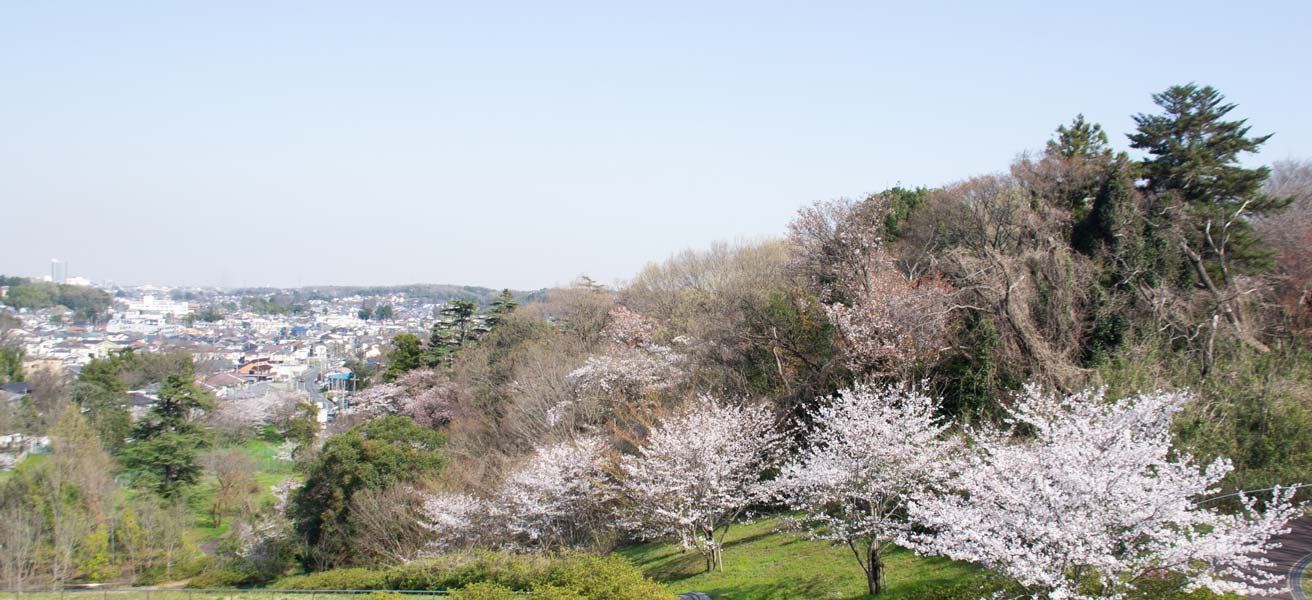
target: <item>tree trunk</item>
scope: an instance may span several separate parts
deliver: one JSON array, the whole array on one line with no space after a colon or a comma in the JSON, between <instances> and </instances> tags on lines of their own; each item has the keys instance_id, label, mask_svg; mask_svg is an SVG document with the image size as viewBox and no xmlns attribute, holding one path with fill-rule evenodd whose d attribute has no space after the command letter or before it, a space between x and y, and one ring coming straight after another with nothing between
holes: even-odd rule
<instances>
[{"instance_id":1,"label":"tree trunk","mask_svg":"<svg viewBox=\"0 0 1312 600\"><path fill-rule=\"evenodd\" d=\"M885 566L877 549L872 546L867 556L866 570L867 578L868 590L871 595L878 595L882 593L886 587L885 576Z\"/></svg>"}]
</instances>

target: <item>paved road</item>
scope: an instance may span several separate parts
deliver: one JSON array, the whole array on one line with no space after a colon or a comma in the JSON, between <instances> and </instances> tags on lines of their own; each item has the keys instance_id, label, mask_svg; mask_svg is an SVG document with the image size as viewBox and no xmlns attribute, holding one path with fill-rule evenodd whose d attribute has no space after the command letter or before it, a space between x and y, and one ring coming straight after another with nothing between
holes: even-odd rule
<instances>
[{"instance_id":1,"label":"paved road","mask_svg":"<svg viewBox=\"0 0 1312 600\"><path fill-rule=\"evenodd\" d=\"M1279 538L1282 547L1269 553L1267 557L1277 564L1272 570L1280 575L1288 577L1295 566L1301 566L1305 569L1299 574L1305 578L1312 575L1312 570L1308 561L1312 560L1312 517L1302 517L1290 523L1291 532ZM1296 596L1293 590L1278 595L1266 597L1271 599L1288 600L1308 600L1310 590L1299 590L1302 595ZM1288 581L1285 583L1291 586L1300 582Z\"/></svg>"}]
</instances>

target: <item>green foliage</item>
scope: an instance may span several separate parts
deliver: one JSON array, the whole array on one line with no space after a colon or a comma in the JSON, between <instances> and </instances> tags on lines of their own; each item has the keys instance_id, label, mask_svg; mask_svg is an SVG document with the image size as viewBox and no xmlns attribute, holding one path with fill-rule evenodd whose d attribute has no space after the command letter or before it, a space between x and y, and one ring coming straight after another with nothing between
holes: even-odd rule
<instances>
[{"instance_id":1,"label":"green foliage","mask_svg":"<svg viewBox=\"0 0 1312 600\"><path fill-rule=\"evenodd\" d=\"M76 382L70 386L69 396L90 418L103 446L110 452L115 452L121 447L131 428L131 420L125 386L119 373L126 358L122 353L105 358L93 360L83 367Z\"/></svg>"},{"instance_id":2,"label":"green foliage","mask_svg":"<svg viewBox=\"0 0 1312 600\"><path fill-rule=\"evenodd\" d=\"M306 304L296 302L295 297L287 294L276 294L268 296L244 296L241 300L241 309L257 314L272 315L303 314L307 309Z\"/></svg>"},{"instance_id":3,"label":"green foliage","mask_svg":"<svg viewBox=\"0 0 1312 600\"><path fill-rule=\"evenodd\" d=\"M1212 87L1190 84L1172 87L1152 97L1164 113L1155 115L1136 114L1137 132L1128 135L1132 147L1149 153L1142 163L1142 172L1152 192L1176 195L1183 203L1192 232L1190 243L1209 263L1209 268L1219 269L1223 251L1233 270L1250 271L1269 268L1272 256L1260 243L1247 218L1238 218L1240 211L1247 216L1262 215L1287 205L1290 199L1269 197L1260 192L1271 171L1266 167L1248 169L1240 165L1240 155L1258 152L1271 135L1251 137L1244 120L1223 120L1237 105L1224 103L1225 97Z\"/></svg>"},{"instance_id":4,"label":"green foliage","mask_svg":"<svg viewBox=\"0 0 1312 600\"><path fill-rule=\"evenodd\" d=\"M1112 152L1108 144L1108 138L1100 124L1087 122L1082 114L1078 114L1069 126L1058 126L1056 139L1047 142L1046 150L1048 154L1068 158L1111 158Z\"/></svg>"},{"instance_id":5,"label":"green foliage","mask_svg":"<svg viewBox=\"0 0 1312 600\"><path fill-rule=\"evenodd\" d=\"M318 418L318 408L313 404L306 402L296 404L294 416L287 421L283 429L279 432L282 438L295 442L296 446L293 450L293 459L300 459L307 450L313 447L321 428Z\"/></svg>"},{"instance_id":6,"label":"green foliage","mask_svg":"<svg viewBox=\"0 0 1312 600\"><path fill-rule=\"evenodd\" d=\"M374 590L389 589L385 572L362 568L344 568L281 578L269 586L274 589L331 590Z\"/></svg>"},{"instance_id":7,"label":"green foliage","mask_svg":"<svg viewBox=\"0 0 1312 600\"><path fill-rule=\"evenodd\" d=\"M243 587L253 583L251 573L236 569L226 567L222 568L207 569L187 582L186 587L194 589L226 589Z\"/></svg>"},{"instance_id":8,"label":"green foliage","mask_svg":"<svg viewBox=\"0 0 1312 600\"><path fill-rule=\"evenodd\" d=\"M35 281L19 278L7 278L9 289L2 302L15 308L41 309L56 306L63 306L74 312L79 320L94 322L105 316L114 299L109 293L90 287Z\"/></svg>"},{"instance_id":9,"label":"green foliage","mask_svg":"<svg viewBox=\"0 0 1312 600\"><path fill-rule=\"evenodd\" d=\"M441 449L445 442L443 435L431 429L419 426L408 418L392 416L372 420L330 438L308 469L306 483L293 497L289 511L297 532L309 545L310 552L302 559L307 562L334 565L349 563L351 556L347 546L349 506L354 493L362 488L383 489L401 482L412 481L438 471L446 463Z\"/></svg>"},{"instance_id":10,"label":"green foliage","mask_svg":"<svg viewBox=\"0 0 1312 600\"><path fill-rule=\"evenodd\" d=\"M224 312L218 306L210 305L202 308L198 311L188 316L195 322L204 322L213 323L222 321L226 316Z\"/></svg>"},{"instance_id":11,"label":"green foliage","mask_svg":"<svg viewBox=\"0 0 1312 600\"><path fill-rule=\"evenodd\" d=\"M504 586L493 583L484 582L473 584L467 587L454 591L451 595L452 600L515 600L517 594L512 590Z\"/></svg>"},{"instance_id":12,"label":"green foliage","mask_svg":"<svg viewBox=\"0 0 1312 600\"><path fill-rule=\"evenodd\" d=\"M477 551L468 553L445 554L384 569L347 568L282 578L270 587L278 589L457 590L469 598L498 598L503 596L481 594L512 594L532 591L533 596L557 600L654 600L672 597L661 586L643 577L629 561L619 556L599 556L580 553L549 555L526 555L500 551Z\"/></svg>"},{"instance_id":13,"label":"green foliage","mask_svg":"<svg viewBox=\"0 0 1312 600\"><path fill-rule=\"evenodd\" d=\"M110 533L106 526L102 523L83 539L79 549L81 557L79 569L85 579L91 582L103 582L112 580L119 572L112 563L112 557L110 553Z\"/></svg>"},{"instance_id":14,"label":"green foliage","mask_svg":"<svg viewBox=\"0 0 1312 600\"><path fill-rule=\"evenodd\" d=\"M380 321L389 320L393 319L395 316L395 308L390 304L380 304L374 309L373 318Z\"/></svg>"},{"instance_id":15,"label":"green foliage","mask_svg":"<svg viewBox=\"0 0 1312 600\"><path fill-rule=\"evenodd\" d=\"M509 289L503 289L501 293L494 298L491 303L491 308L488 312L488 325L494 326L504 321L518 306L518 302L515 301L513 295Z\"/></svg>"},{"instance_id":16,"label":"green foliage","mask_svg":"<svg viewBox=\"0 0 1312 600\"><path fill-rule=\"evenodd\" d=\"M24 356L24 351L19 348L13 348L5 346L0 346L0 383L14 383L24 381L25 376L22 367L22 363Z\"/></svg>"},{"instance_id":17,"label":"green foliage","mask_svg":"<svg viewBox=\"0 0 1312 600\"><path fill-rule=\"evenodd\" d=\"M383 375L384 381L393 381L403 373L426 366L425 357L425 348L419 338L413 334L403 333L392 337L392 348L387 355L388 366Z\"/></svg>"},{"instance_id":18,"label":"green foliage","mask_svg":"<svg viewBox=\"0 0 1312 600\"><path fill-rule=\"evenodd\" d=\"M536 581L542 580L546 576L549 559L545 556L519 555L503 551L492 551L481 550L470 553L460 554L446 554L394 567L387 572L387 585L390 589L411 590L436 589L457 589L481 582L489 582L519 590L526 590Z\"/></svg>"},{"instance_id":19,"label":"green foliage","mask_svg":"<svg viewBox=\"0 0 1312 600\"><path fill-rule=\"evenodd\" d=\"M993 321L976 313L968 313L958 326L956 351L942 360L930 377L943 392L943 409L946 414L966 420L977 418L991 418L997 415L999 408L995 400L1009 390L1018 389L1022 379L998 361L1001 342L996 326Z\"/></svg>"},{"instance_id":20,"label":"green foliage","mask_svg":"<svg viewBox=\"0 0 1312 600\"><path fill-rule=\"evenodd\" d=\"M568 553L553 561L547 573L546 583L561 590L568 590L584 598L599 600L646 600L672 596L658 585L642 576L627 559L617 555L599 556L582 553Z\"/></svg>"},{"instance_id":21,"label":"green foliage","mask_svg":"<svg viewBox=\"0 0 1312 600\"><path fill-rule=\"evenodd\" d=\"M1114 398L1139 390L1164 388L1189 389L1199 398L1176 419L1176 432L1181 444L1206 463L1222 455L1231 459L1235 468L1225 483L1239 489L1256 489L1278 484L1312 481L1312 351L1288 347L1263 354L1233 342L1219 349L1216 364L1207 378L1199 379L1194 365L1180 359L1168 344L1151 340L1127 349L1100 367L1099 374Z\"/></svg>"},{"instance_id":22,"label":"green foliage","mask_svg":"<svg viewBox=\"0 0 1312 600\"><path fill-rule=\"evenodd\" d=\"M430 338L430 344L437 346L444 346L453 351L462 347L465 343L480 333L475 326L474 319L477 309L477 303L471 300L456 299L448 302L439 312L442 320L434 324Z\"/></svg>"},{"instance_id":23,"label":"green foliage","mask_svg":"<svg viewBox=\"0 0 1312 600\"><path fill-rule=\"evenodd\" d=\"M898 186L879 193L888 203L888 210L883 223L883 227L887 237L891 242L901 238L903 226L914 211L924 204L929 198L931 190L925 187L905 188Z\"/></svg>"},{"instance_id":24,"label":"green foliage","mask_svg":"<svg viewBox=\"0 0 1312 600\"><path fill-rule=\"evenodd\" d=\"M120 457L126 471L136 484L146 487L165 498L176 498L184 486L194 484L201 475L202 469L198 461L198 452L207 445L205 433L199 425L191 420L194 412L212 408L213 398L197 386L186 375L169 375L159 393L159 398L148 415L134 426L132 440L123 450Z\"/></svg>"}]
</instances>

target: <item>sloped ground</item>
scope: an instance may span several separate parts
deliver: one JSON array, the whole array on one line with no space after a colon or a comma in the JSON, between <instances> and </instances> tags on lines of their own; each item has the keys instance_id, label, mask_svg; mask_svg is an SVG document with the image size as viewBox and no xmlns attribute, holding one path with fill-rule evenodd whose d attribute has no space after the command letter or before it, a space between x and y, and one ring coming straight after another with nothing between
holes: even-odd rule
<instances>
[{"instance_id":1,"label":"sloped ground","mask_svg":"<svg viewBox=\"0 0 1312 600\"><path fill-rule=\"evenodd\" d=\"M849 549L800 538L795 532L779 531L780 521L771 519L752 524L736 525L729 533L724 555L724 572L705 573L703 558L695 552L684 552L677 545L652 543L627 547L617 551L639 566L645 575L663 583L674 593L697 591L707 593L716 600L795 600L799 598L867 598L864 575ZM936 589L979 581L980 571L972 566L939 558L923 558L897 548L887 557L889 593L880 596L881 600L908 600L928 596Z\"/></svg>"}]
</instances>

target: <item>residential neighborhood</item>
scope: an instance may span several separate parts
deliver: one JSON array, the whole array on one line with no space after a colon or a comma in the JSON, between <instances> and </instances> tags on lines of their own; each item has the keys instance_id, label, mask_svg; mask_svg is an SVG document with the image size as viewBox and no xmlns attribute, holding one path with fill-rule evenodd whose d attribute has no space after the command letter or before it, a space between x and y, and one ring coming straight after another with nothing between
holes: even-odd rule
<instances>
[{"instance_id":1,"label":"residential neighborhood","mask_svg":"<svg viewBox=\"0 0 1312 600\"><path fill-rule=\"evenodd\" d=\"M75 377L87 363L125 351L145 353L189 353L196 368L196 381L219 400L218 410L257 419L289 395L317 405L319 422L328 423L347 405L358 386L358 377L347 365L372 368L379 364L392 337L400 333L425 333L439 320L447 304L400 291L389 294L341 294L283 305L278 302L290 295L277 290L267 293L145 286L101 288L114 297L107 314L89 322L67 307L17 308L0 303L0 335L5 346L21 351L23 372ZM17 462L20 447L27 451L42 444L9 435L0 441L0 470ZM145 413L154 402L159 384L133 391L135 418ZM8 384L0 395L0 402L17 403L31 388L25 384ZM8 295L9 286L0 286L0 302Z\"/></svg>"}]
</instances>

